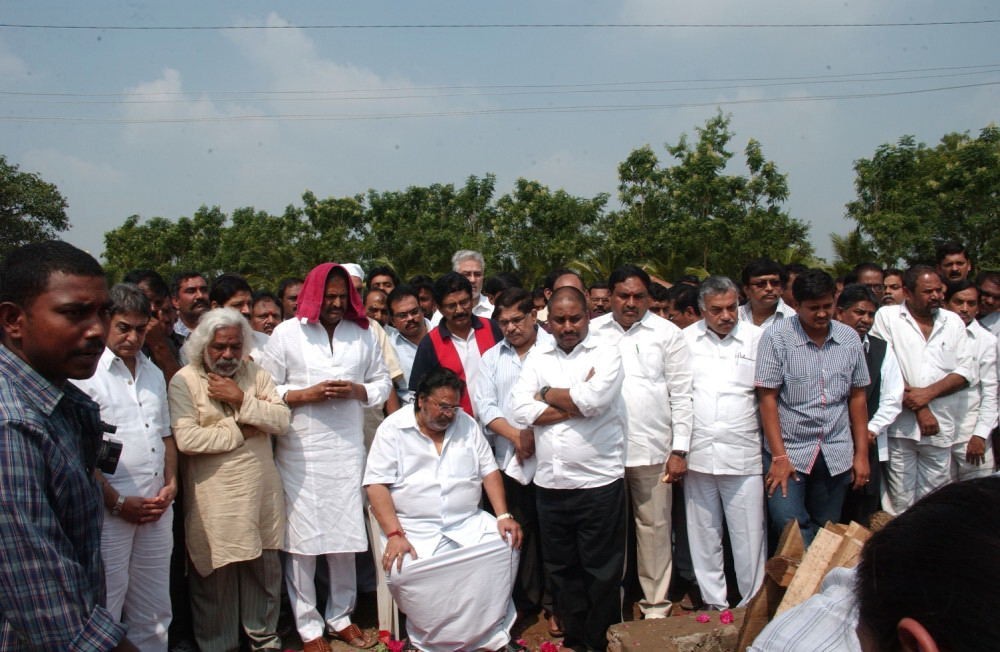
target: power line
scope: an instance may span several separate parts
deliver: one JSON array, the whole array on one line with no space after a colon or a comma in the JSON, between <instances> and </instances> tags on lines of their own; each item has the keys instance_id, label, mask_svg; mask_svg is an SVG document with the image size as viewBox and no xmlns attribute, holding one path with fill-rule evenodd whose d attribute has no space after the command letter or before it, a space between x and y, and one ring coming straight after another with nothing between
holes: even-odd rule
<instances>
[{"instance_id":1,"label":"power line","mask_svg":"<svg viewBox=\"0 0 1000 652\"><path fill-rule=\"evenodd\" d=\"M821 23L439 23L417 24L346 24L282 25L77 25L0 23L0 28L11 29L54 30L158 31L199 31L300 29L306 30L426 30L465 29L690 29L721 29L725 28L754 29L788 28L799 29L834 28L885 28L982 25L1000 23L1000 19L978 19L970 20L896 22Z\"/></svg>"},{"instance_id":2,"label":"power line","mask_svg":"<svg viewBox=\"0 0 1000 652\"><path fill-rule=\"evenodd\" d=\"M6 90L0 90L0 96L22 97L93 98L192 97L238 96L242 99L266 98L293 95L339 95L375 92L398 92L506 90L563 90L621 88L632 86L644 86L707 83L761 83L760 85L778 85L788 82L826 83L839 80L864 82L868 78L877 78L870 81L889 81L903 79L921 79L947 75L924 75L900 78L881 78L885 75L911 75L955 71L971 71L960 74L978 74L995 72L1000 67L1000 63L919 68L812 75L761 77L684 78L680 79L588 82L576 83L530 84L440 85L318 90L314 89L269 91L247 90L225 91L204 90L100 93L41 92ZM726 87L709 87L710 91Z\"/></svg>"},{"instance_id":3,"label":"power line","mask_svg":"<svg viewBox=\"0 0 1000 652\"><path fill-rule=\"evenodd\" d=\"M551 107L523 107L442 111L372 114L279 114L237 115L208 117L127 119L86 118L57 116L0 116L0 122L44 122L107 125L125 125L254 122L265 121L358 121L445 117L468 117L511 114L579 113L596 112L626 112L741 105L793 103L861 99L923 94L1000 85L1000 82L984 82L974 84L956 85L922 89L836 95L749 99L683 103L652 104L592 105L575 105Z\"/></svg>"}]
</instances>

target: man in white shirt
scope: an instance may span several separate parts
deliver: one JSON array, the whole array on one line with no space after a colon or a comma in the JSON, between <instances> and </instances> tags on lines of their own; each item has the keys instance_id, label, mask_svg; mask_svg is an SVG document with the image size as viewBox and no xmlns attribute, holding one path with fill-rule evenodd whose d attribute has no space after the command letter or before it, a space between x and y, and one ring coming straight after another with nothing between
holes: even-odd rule
<instances>
[{"instance_id":1,"label":"man in white shirt","mask_svg":"<svg viewBox=\"0 0 1000 652\"><path fill-rule=\"evenodd\" d=\"M544 564L551 579L555 610L566 636L564 644L606 650L606 628L621 620L620 584L625 558L624 418L621 394L623 375L618 348L604 343L589 334L589 313L585 294L576 288L567 287L554 291L548 305L549 323L555 343L541 343L525 360L512 397L514 418L533 425L538 463L535 479Z\"/></svg>"},{"instance_id":2,"label":"man in white shirt","mask_svg":"<svg viewBox=\"0 0 1000 652\"><path fill-rule=\"evenodd\" d=\"M950 481L951 448L964 412L964 399L957 392L977 380L977 366L964 323L956 314L940 309L944 299L944 284L935 268L925 265L915 265L904 273L905 302L901 305L884 306L877 312L871 334L887 341L896 354L906 386L903 402L904 409L888 428L889 444L889 467L887 471L888 496L883 506L890 513L899 514L923 496Z\"/></svg>"},{"instance_id":3,"label":"man in white shirt","mask_svg":"<svg viewBox=\"0 0 1000 652\"><path fill-rule=\"evenodd\" d=\"M366 452L363 437L363 408L382 404L391 393L391 383L380 346L363 311L361 300L343 266L325 262L312 270L307 277L298 300L297 317L276 327L265 349L262 366L272 374L279 393L292 409L291 430L277 444L274 457L284 487L287 518L285 550L289 552L285 577L296 626L307 652L329 648L323 639L324 627L353 647L370 647L374 642L350 621L356 598L355 553L366 551L368 544L363 518L362 477ZM324 616L318 614L315 581L317 556L326 557L330 590Z\"/></svg>"},{"instance_id":4,"label":"man in white shirt","mask_svg":"<svg viewBox=\"0 0 1000 652\"><path fill-rule=\"evenodd\" d=\"M776 320L795 314L795 310L782 300L782 296L787 280L787 273L781 264L769 259L758 259L748 264L742 271L743 288L748 300L739 310L739 318L765 329Z\"/></svg>"},{"instance_id":5,"label":"man in white shirt","mask_svg":"<svg viewBox=\"0 0 1000 652\"><path fill-rule=\"evenodd\" d=\"M534 463L535 447L534 432L529 423L517 420L513 413L511 392L521 372L523 360L541 339L551 342L551 337L538 327L531 293L518 287L501 292L495 299L496 318L505 338L484 354L473 396L478 418L494 447L496 459L502 474L508 509L521 526L524 535L520 562L513 597L519 614L536 614L543 608L551 612L551 597L545 587L534 486L522 463L528 463L528 469ZM508 474L516 466L520 480ZM558 630L558 624L550 621L550 630Z\"/></svg>"},{"instance_id":6,"label":"man in white shirt","mask_svg":"<svg viewBox=\"0 0 1000 652\"><path fill-rule=\"evenodd\" d=\"M104 562L108 609L116 620L122 620L129 626L129 638L140 650L167 651L167 629L171 621L169 582L170 558L173 544L172 505L177 492L177 450L171 433L165 381L162 373L141 351L151 313L150 302L139 288L130 284L118 284L110 290L112 316L105 349L93 377L72 381L101 406L101 420L117 427L114 438L122 443L122 452L115 474L105 475L96 470L103 489L105 512L101 536L101 555Z\"/></svg>"},{"instance_id":7,"label":"man in white shirt","mask_svg":"<svg viewBox=\"0 0 1000 652\"><path fill-rule=\"evenodd\" d=\"M979 323L996 336L1000 338L1000 272L987 271L979 274L976 280L979 291Z\"/></svg>"},{"instance_id":8,"label":"man in white shirt","mask_svg":"<svg viewBox=\"0 0 1000 652\"><path fill-rule=\"evenodd\" d=\"M636 564L643 597L638 604L645 618L661 618L668 615L672 606L667 597L672 568L671 533L671 486L660 481L665 475L676 481L683 477L685 449L671 451L675 439L686 441L690 436L692 418L691 370L689 350L680 328L648 312L650 278L646 272L634 265L625 265L612 271L608 282L611 292L611 313L593 320L591 327L594 336L619 348L624 374L622 392L627 420L625 475L634 516L637 545Z\"/></svg>"},{"instance_id":9,"label":"man in white shirt","mask_svg":"<svg viewBox=\"0 0 1000 652\"><path fill-rule=\"evenodd\" d=\"M865 389L867 402L868 422L870 482L862 488L847 492L842 513L844 522L855 521L867 526L872 515L881 509L881 504L886 491L883 468L889 459L887 429L901 412L904 387L902 374L892 348L883 340L869 334L879 304L878 296L870 287L860 283L846 285L838 298L836 319L857 332L865 349L865 358L871 382Z\"/></svg>"},{"instance_id":10,"label":"man in white shirt","mask_svg":"<svg viewBox=\"0 0 1000 652\"><path fill-rule=\"evenodd\" d=\"M978 309L979 291L971 281L964 279L948 284L945 299L945 307L959 316L966 325L966 331L974 349L974 357L978 364L978 381L958 393L965 399L965 412L952 446L951 476L953 480L963 480L990 475L994 467L993 451L990 445L990 434L997 424L997 349L998 345L997 338L979 324L975 319Z\"/></svg>"},{"instance_id":11,"label":"man in white shirt","mask_svg":"<svg viewBox=\"0 0 1000 652\"><path fill-rule=\"evenodd\" d=\"M482 288L484 280L485 261L481 253L473 250L458 250L452 257L453 270L468 279L472 287L473 314L483 318L489 318L493 312L493 305L482 292Z\"/></svg>"},{"instance_id":12,"label":"man in white shirt","mask_svg":"<svg viewBox=\"0 0 1000 652\"><path fill-rule=\"evenodd\" d=\"M738 289L733 280L713 275L699 287L699 305L704 319L683 330L692 357L694 410L694 422L689 440L675 435L674 448L687 453L687 473L684 483L689 542L696 578L703 599L709 608L724 609L728 607L723 551L723 521L729 532L742 607L756 594L763 580L767 541L762 475L761 435L758 420L754 376L757 348L762 330L747 321L738 319Z\"/></svg>"}]
</instances>

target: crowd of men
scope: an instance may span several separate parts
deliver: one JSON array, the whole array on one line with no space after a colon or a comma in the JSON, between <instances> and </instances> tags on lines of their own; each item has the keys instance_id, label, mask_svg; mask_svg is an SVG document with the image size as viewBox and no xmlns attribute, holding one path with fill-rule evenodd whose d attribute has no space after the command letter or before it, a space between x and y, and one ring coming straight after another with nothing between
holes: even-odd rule
<instances>
[{"instance_id":1,"label":"crowd of men","mask_svg":"<svg viewBox=\"0 0 1000 652\"><path fill-rule=\"evenodd\" d=\"M762 585L765 558L789 520L797 520L807 544L826 521L867 521L877 510L900 515L918 500L950 482L993 474L998 395L1000 272L978 273L961 244L943 244L934 263L896 270L865 262L839 280L820 270L759 259L746 264L740 279L684 277L672 285L628 264L588 287L572 269L554 269L537 289L522 288L515 274L489 275L480 252L458 251L447 274L401 280L392 268L325 263L270 290L254 289L238 274L181 273L168 283L153 270L135 270L110 289L96 260L63 242L49 242L17 249L4 259L0 279L0 605L0 649L168 650L192 643L205 652L239 650L241 636L253 650L281 649L277 626L283 583L305 652L328 651L330 637L364 649L376 642L351 619L358 593L356 557L370 548L364 491L366 457L381 420L398 410L413 410L425 376L447 368L463 382L456 405L437 405L443 432L460 409L478 422L501 472L507 508L495 516L521 525L521 555L512 597L519 616L546 615L550 633L572 649L604 650L607 628L622 619L621 589L625 566L634 565L643 618L665 618L684 594L693 607L716 610L745 604ZM393 553L407 549L405 531L383 532Z\"/></svg>"}]
</instances>

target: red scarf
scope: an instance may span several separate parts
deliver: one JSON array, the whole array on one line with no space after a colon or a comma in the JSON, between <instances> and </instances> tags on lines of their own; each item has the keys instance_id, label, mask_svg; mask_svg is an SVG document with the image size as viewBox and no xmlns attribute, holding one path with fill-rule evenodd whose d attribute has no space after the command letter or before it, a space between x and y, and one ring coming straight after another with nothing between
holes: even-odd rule
<instances>
[{"instance_id":1,"label":"red scarf","mask_svg":"<svg viewBox=\"0 0 1000 652\"><path fill-rule=\"evenodd\" d=\"M307 275L299 294L296 311L296 318L305 318L308 324L318 322L325 295L325 289L330 273L335 269L343 270L348 291L348 305L345 311L344 318L354 322L362 328L367 329L369 325L360 295L355 288L346 269L337 263L327 262L316 266Z\"/></svg>"}]
</instances>

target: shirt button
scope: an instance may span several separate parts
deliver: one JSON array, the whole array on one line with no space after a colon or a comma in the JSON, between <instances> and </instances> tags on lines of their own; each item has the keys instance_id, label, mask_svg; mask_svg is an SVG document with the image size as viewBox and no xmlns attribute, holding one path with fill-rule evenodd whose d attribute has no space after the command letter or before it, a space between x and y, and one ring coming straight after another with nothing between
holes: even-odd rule
<instances>
[{"instance_id":1,"label":"shirt button","mask_svg":"<svg viewBox=\"0 0 1000 652\"><path fill-rule=\"evenodd\" d=\"M149 428L149 424L147 423L143 425L147 428Z\"/></svg>"},{"instance_id":2,"label":"shirt button","mask_svg":"<svg viewBox=\"0 0 1000 652\"><path fill-rule=\"evenodd\" d=\"M127 384L130 386L134 383L133 382L132 380L128 380Z\"/></svg>"},{"instance_id":3,"label":"shirt button","mask_svg":"<svg viewBox=\"0 0 1000 652\"><path fill-rule=\"evenodd\" d=\"M155 452L154 453L157 451L155 450L157 449L153 448L152 447L151 452Z\"/></svg>"}]
</instances>

